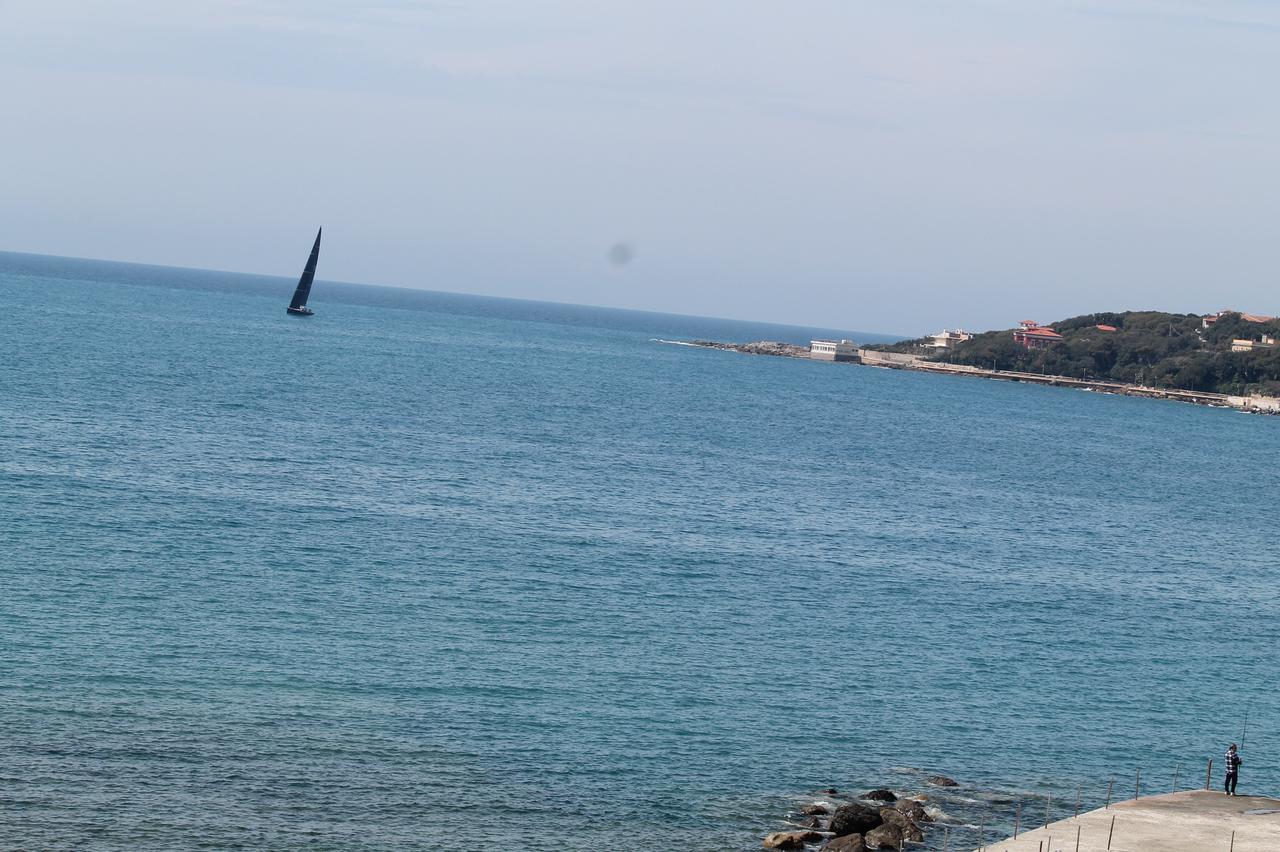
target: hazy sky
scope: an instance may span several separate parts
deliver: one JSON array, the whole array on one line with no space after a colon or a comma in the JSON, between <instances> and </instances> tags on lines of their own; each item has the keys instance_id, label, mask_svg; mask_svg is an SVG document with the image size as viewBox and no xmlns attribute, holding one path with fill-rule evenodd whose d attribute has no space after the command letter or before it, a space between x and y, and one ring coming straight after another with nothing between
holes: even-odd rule
<instances>
[{"instance_id":1,"label":"hazy sky","mask_svg":"<svg viewBox=\"0 0 1280 852\"><path fill-rule=\"evenodd\" d=\"M1133 308L1203 311L1225 307L1280 314L1280 4L1269 0L939 1L755 0L477 0L473 2L232 0L0 0L0 88L5 119L0 142L0 249L290 275L298 274L317 225L326 226L320 278L904 333L1009 326L1018 320ZM622 240L635 250L630 264L610 263L610 248Z\"/></svg>"}]
</instances>

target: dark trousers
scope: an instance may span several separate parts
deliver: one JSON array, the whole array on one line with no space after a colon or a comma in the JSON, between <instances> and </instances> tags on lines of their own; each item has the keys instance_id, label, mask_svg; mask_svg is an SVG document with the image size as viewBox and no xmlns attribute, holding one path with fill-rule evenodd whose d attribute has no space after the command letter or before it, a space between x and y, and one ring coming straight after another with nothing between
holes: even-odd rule
<instances>
[{"instance_id":1,"label":"dark trousers","mask_svg":"<svg viewBox=\"0 0 1280 852\"><path fill-rule=\"evenodd\" d=\"M1226 772L1224 788L1226 793L1235 794L1237 778L1237 772Z\"/></svg>"}]
</instances>

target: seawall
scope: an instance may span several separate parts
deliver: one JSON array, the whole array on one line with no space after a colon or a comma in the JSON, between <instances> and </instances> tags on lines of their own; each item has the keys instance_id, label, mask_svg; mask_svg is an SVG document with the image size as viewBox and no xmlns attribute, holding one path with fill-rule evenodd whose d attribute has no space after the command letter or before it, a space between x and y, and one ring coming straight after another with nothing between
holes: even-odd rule
<instances>
[{"instance_id":1,"label":"seawall","mask_svg":"<svg viewBox=\"0 0 1280 852\"><path fill-rule=\"evenodd\" d=\"M1280 414L1280 398L1236 395L1153 387L1045 374L989 369L927 360L912 355L859 348L856 362L866 366L922 371L1073 388L1103 393L1179 401L1224 408L1233 408L1251 413ZM751 354L801 358L809 358L808 349L796 344L762 341L740 344L701 340L691 341L658 340L663 343L674 343Z\"/></svg>"},{"instance_id":2,"label":"seawall","mask_svg":"<svg viewBox=\"0 0 1280 852\"><path fill-rule=\"evenodd\" d=\"M982 377L1000 380L1074 388L1106 393L1174 400L1221 407L1232 407L1280 414L1280 399L1237 396L1206 392L1159 388L1115 382L1026 372L989 369L931 361L894 353L882 353L871 350L859 350L861 361L865 365ZM891 359L885 359L884 355L896 355Z\"/></svg>"}]
</instances>

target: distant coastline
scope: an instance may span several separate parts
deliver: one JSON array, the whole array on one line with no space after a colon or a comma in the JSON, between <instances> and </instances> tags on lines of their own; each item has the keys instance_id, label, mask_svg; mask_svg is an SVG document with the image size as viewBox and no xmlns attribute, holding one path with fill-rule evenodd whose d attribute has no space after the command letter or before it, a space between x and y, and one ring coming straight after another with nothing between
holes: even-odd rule
<instances>
[{"instance_id":1,"label":"distant coastline","mask_svg":"<svg viewBox=\"0 0 1280 852\"><path fill-rule=\"evenodd\" d=\"M970 365L936 361L897 351L892 351L893 347L873 348L864 347L855 349L856 357L846 362L865 366L984 378L1072 388L1101 393L1177 401L1254 413L1280 415L1280 398L1247 394L1229 394L1173 388L1152 387L1138 384L1014 370L987 369ZM705 340L684 341L655 339L659 343L697 347L748 354L813 360L809 347L778 341L759 341L740 343Z\"/></svg>"},{"instance_id":2,"label":"distant coastline","mask_svg":"<svg viewBox=\"0 0 1280 852\"><path fill-rule=\"evenodd\" d=\"M1092 313L1046 324L1022 319L1015 328L973 333L949 328L932 335L888 344L871 343L866 349L912 356L927 363L973 367L999 373L1020 373L1061 377L1128 388L1146 388L1221 396L1280 397L1280 318L1226 309L1207 314L1179 314L1157 311L1135 311Z\"/></svg>"}]
</instances>

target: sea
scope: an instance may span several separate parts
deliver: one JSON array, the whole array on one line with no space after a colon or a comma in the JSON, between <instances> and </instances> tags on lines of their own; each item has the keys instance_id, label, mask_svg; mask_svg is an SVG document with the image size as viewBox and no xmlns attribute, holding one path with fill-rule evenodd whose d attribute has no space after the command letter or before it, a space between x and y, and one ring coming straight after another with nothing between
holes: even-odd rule
<instances>
[{"instance_id":1,"label":"sea","mask_svg":"<svg viewBox=\"0 0 1280 852\"><path fill-rule=\"evenodd\" d=\"M855 333L318 281L309 320L285 315L292 279L0 253L0 847L34 849L749 850L795 821L799 805L878 787L931 797L926 849L967 849L1010 832L1018 808L1059 817L1115 799L1201 786L1229 742L1242 742L1241 792L1280 793L1276 484L1280 419L1173 402L694 348L661 341L779 339ZM934 788L933 774L952 776L959 787Z\"/></svg>"}]
</instances>

